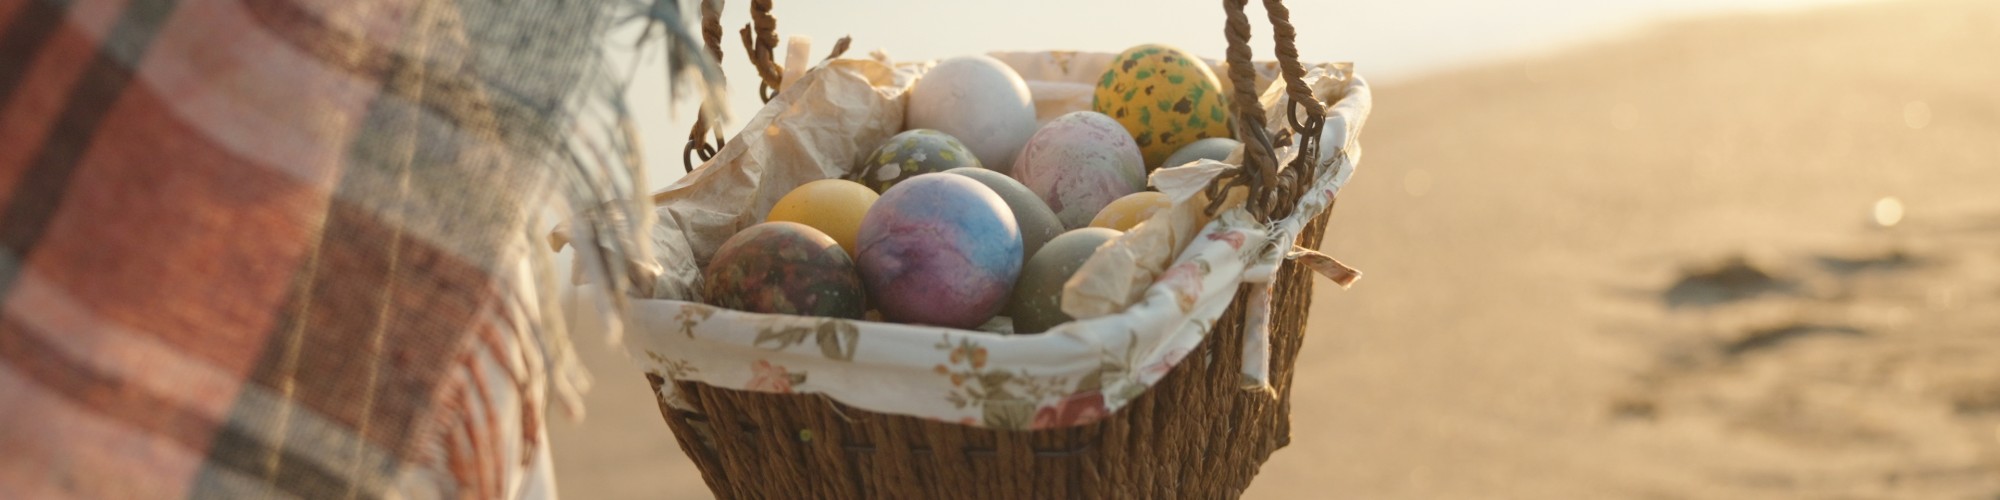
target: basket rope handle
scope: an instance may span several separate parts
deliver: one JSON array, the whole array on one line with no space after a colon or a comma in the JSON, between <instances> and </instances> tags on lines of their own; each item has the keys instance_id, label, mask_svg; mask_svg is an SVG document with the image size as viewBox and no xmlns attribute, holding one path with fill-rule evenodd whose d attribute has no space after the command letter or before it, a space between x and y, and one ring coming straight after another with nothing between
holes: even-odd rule
<instances>
[{"instance_id":1,"label":"basket rope handle","mask_svg":"<svg viewBox=\"0 0 2000 500\"><path fill-rule=\"evenodd\" d=\"M768 103L774 98L783 81L784 67L776 61L775 51L778 41L776 30L777 19L772 13L772 0L752 0L750 7L751 22L738 32L751 64L759 76L759 95L762 102ZM683 151L684 172L691 173L695 166L694 157L698 156L704 162L712 158L725 144L721 129L707 123L705 110L698 115ZM722 0L705 0L701 7L703 41L710 55L719 62L722 58L721 44L722 30L720 22ZM836 41L830 52L823 60L835 59L844 54L851 46L851 37L844 36ZM713 133L714 143L709 145L703 135Z\"/></svg>"},{"instance_id":2,"label":"basket rope handle","mask_svg":"<svg viewBox=\"0 0 2000 500\"><path fill-rule=\"evenodd\" d=\"M759 95L762 102L768 103L776 94L782 83L784 67L776 61L775 50L778 43L776 32L777 19L771 12L773 0L752 0L750 12L752 22L740 30L739 34L752 64L760 77Z\"/></svg>"},{"instance_id":3,"label":"basket rope handle","mask_svg":"<svg viewBox=\"0 0 2000 500\"><path fill-rule=\"evenodd\" d=\"M719 127L711 130L711 125L707 121L708 113L708 105L705 101L701 106L683 149L683 161L685 172L692 173L694 163L690 155L697 156L704 162L712 158L725 144L725 140ZM710 56L719 62L723 56L721 45L722 29L720 23L720 12L723 0L708 0L701 2L700 8L703 21L702 34L704 45ZM708 143L706 135L712 135L714 140L713 144ZM719 64L716 71L721 71Z\"/></svg>"},{"instance_id":4,"label":"basket rope handle","mask_svg":"<svg viewBox=\"0 0 2000 500\"><path fill-rule=\"evenodd\" d=\"M1319 136L1324 123L1324 108L1303 80L1305 73L1295 44L1296 29L1289 21L1289 11L1280 0L1262 0L1274 33L1275 51L1288 96L1287 120L1299 144L1299 153L1290 164L1280 168L1271 134L1265 127L1266 115L1261 105L1249 46L1250 26L1244 10L1249 0L1222 0L1226 17L1224 33L1228 43L1226 55L1228 75L1234 90L1231 106L1237 138L1245 145L1243 166L1220 174L1206 189L1209 199L1206 211L1212 216L1226 199L1225 192L1238 187L1247 187L1246 209L1261 223L1290 215L1305 184L1314 180ZM1305 116L1302 122L1299 115L1303 109Z\"/></svg>"}]
</instances>

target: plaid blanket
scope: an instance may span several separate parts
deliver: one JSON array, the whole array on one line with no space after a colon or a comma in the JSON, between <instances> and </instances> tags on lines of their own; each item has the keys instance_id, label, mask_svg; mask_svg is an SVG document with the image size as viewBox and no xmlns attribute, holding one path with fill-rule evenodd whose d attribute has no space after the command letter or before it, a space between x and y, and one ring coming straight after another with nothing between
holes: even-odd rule
<instances>
[{"instance_id":1,"label":"plaid blanket","mask_svg":"<svg viewBox=\"0 0 2000 500\"><path fill-rule=\"evenodd\" d=\"M543 417L549 393L574 386L545 286L550 274L537 219L566 176L548 166L565 143L602 62L596 53L608 15L588 2L505 2L478 0L19 0L0 3L0 498L525 498L553 496Z\"/></svg>"}]
</instances>

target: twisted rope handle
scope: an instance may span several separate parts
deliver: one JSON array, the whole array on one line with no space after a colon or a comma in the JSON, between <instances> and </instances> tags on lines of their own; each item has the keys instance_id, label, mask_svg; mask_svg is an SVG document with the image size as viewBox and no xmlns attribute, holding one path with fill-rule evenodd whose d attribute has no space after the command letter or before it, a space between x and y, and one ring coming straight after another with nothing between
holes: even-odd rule
<instances>
[{"instance_id":1,"label":"twisted rope handle","mask_svg":"<svg viewBox=\"0 0 2000 500\"><path fill-rule=\"evenodd\" d=\"M783 81L784 67L776 61L775 50L777 45L776 18L772 13L772 0L752 0L750 8L752 22L738 32L748 56L760 79L759 94L762 102L768 103L774 98ZM705 103L703 112L698 116L683 152L684 171L691 173L695 165L692 157L697 156L704 162L712 158L725 144L722 132L706 122ZM721 45L722 31L720 20L722 0L704 0L701 11L703 22L702 33L704 43L710 54L719 62L722 57ZM831 60L843 55L851 46L851 37L844 36L836 41L831 51L823 60ZM707 144L702 136L713 131L714 145Z\"/></svg>"},{"instance_id":2,"label":"twisted rope handle","mask_svg":"<svg viewBox=\"0 0 2000 500\"><path fill-rule=\"evenodd\" d=\"M692 173L694 163L690 155L697 156L704 162L710 159L726 144L719 128L713 129L707 121L709 104L703 103L683 149L684 172ZM710 55L718 62L722 59L720 13L723 0L706 0L701 3L701 13L703 21L702 34L704 44ZM713 133L714 144L709 144L704 136Z\"/></svg>"},{"instance_id":3,"label":"twisted rope handle","mask_svg":"<svg viewBox=\"0 0 2000 500\"><path fill-rule=\"evenodd\" d=\"M1262 0L1274 33L1275 51L1288 96L1287 121L1297 136L1299 153L1290 164L1280 168L1270 132L1265 128L1266 116L1261 106L1249 46L1250 26L1244 11L1248 0L1222 0L1226 16L1224 35L1227 40L1228 77L1234 89L1231 106L1237 138L1245 145L1243 165L1219 176L1207 189L1209 201L1206 211L1212 216L1225 200L1228 191L1237 187L1247 187L1246 209L1261 223L1290 215L1306 184L1315 178L1318 139L1323 126L1325 109L1302 79L1306 72L1300 62L1295 43L1296 29L1289 21L1289 11L1280 0ZM1305 116L1302 122L1299 113L1303 109Z\"/></svg>"},{"instance_id":4,"label":"twisted rope handle","mask_svg":"<svg viewBox=\"0 0 2000 500\"><path fill-rule=\"evenodd\" d=\"M741 30L739 34L751 61L760 78L759 94L762 101L768 103L775 95L782 82L784 69L775 59L775 51L778 41L776 33L776 18L771 12L773 0L752 0L750 12L752 22Z\"/></svg>"}]
</instances>

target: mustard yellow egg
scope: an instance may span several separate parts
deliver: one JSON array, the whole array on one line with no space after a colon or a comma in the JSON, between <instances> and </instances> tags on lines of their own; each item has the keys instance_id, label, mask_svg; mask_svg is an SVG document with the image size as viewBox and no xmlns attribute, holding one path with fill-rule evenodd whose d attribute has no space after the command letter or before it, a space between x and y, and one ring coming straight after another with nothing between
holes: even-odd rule
<instances>
[{"instance_id":1,"label":"mustard yellow egg","mask_svg":"<svg viewBox=\"0 0 2000 500\"><path fill-rule=\"evenodd\" d=\"M1091 227L1107 228L1123 232L1149 219L1157 212L1171 206L1171 200L1163 193L1151 191L1143 191L1118 198L1101 210L1090 223Z\"/></svg>"},{"instance_id":2,"label":"mustard yellow egg","mask_svg":"<svg viewBox=\"0 0 2000 500\"><path fill-rule=\"evenodd\" d=\"M838 179L826 179L807 183L796 188L780 199L768 214L766 221L784 221L802 224L818 230L833 238L851 257L855 255L857 236L863 218L879 197L875 191L856 182Z\"/></svg>"},{"instance_id":3,"label":"mustard yellow egg","mask_svg":"<svg viewBox=\"0 0 2000 500\"><path fill-rule=\"evenodd\" d=\"M1149 44L1132 48L1118 55L1100 78L1094 94L1093 109L1114 118L1131 133L1142 151L1148 172L1159 167L1173 152L1199 139L1231 136L1226 106L1218 79L1205 62L1178 48Z\"/></svg>"}]
</instances>

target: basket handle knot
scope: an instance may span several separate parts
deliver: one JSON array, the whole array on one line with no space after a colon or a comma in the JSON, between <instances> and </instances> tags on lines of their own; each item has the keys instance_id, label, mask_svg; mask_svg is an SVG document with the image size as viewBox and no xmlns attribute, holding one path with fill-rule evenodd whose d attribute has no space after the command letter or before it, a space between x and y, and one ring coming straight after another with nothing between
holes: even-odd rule
<instances>
[{"instance_id":1,"label":"basket handle knot","mask_svg":"<svg viewBox=\"0 0 2000 500\"><path fill-rule=\"evenodd\" d=\"M1322 252L1294 244L1282 254L1282 259L1294 262L1328 279L1343 289L1348 289L1363 276L1362 272ZM1272 254L1244 271L1244 281L1251 283L1267 283L1275 278L1279 262L1275 246L1272 246Z\"/></svg>"},{"instance_id":2,"label":"basket handle knot","mask_svg":"<svg viewBox=\"0 0 2000 500\"><path fill-rule=\"evenodd\" d=\"M1271 319L1274 294L1273 279L1277 265L1276 258L1269 263L1261 262L1255 267L1246 271L1245 281L1250 287L1245 308L1245 335L1240 368L1241 381L1239 385L1243 390L1270 391L1269 372L1271 353ZM1297 262L1332 280L1344 289L1350 286L1362 273L1323 253L1295 245L1283 255L1283 259ZM1267 268L1261 280L1251 275Z\"/></svg>"},{"instance_id":3,"label":"basket handle knot","mask_svg":"<svg viewBox=\"0 0 2000 500\"><path fill-rule=\"evenodd\" d=\"M1230 100L1236 138L1245 145L1242 166L1217 178L1207 189L1211 201L1205 209L1211 216L1218 210L1226 197L1221 194L1235 187L1247 187L1246 209L1259 223L1290 216L1305 186L1315 178L1320 133L1325 121L1325 107L1314 96L1311 88L1303 81L1306 71L1300 62L1295 42L1297 29L1289 22L1289 11L1280 0L1262 0L1273 29L1275 51L1288 98L1286 128L1295 133L1278 141L1297 140L1299 153L1289 164L1281 166L1275 154L1275 146L1260 99L1249 46L1250 26L1244 11L1248 0L1224 0L1227 73L1235 94Z\"/></svg>"}]
</instances>

